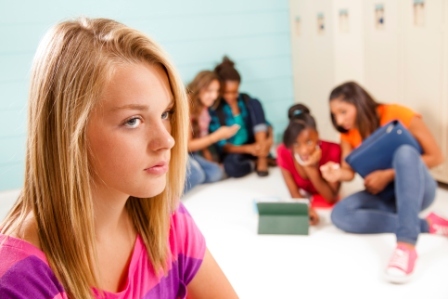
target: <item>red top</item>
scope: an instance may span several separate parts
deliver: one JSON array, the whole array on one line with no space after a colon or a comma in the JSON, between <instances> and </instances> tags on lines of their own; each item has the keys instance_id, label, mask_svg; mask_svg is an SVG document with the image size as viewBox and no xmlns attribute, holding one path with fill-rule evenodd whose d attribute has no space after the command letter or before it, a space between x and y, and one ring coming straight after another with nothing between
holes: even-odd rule
<instances>
[{"instance_id":1,"label":"red top","mask_svg":"<svg viewBox=\"0 0 448 299\"><path fill-rule=\"evenodd\" d=\"M285 170L289 172L292 176L296 184L298 189L302 189L313 195L312 206L314 207L330 207L334 204L328 204L325 200L317 191L310 180L302 178L296 168L294 162L294 158L292 153L284 144L280 144L277 149L277 162L280 167ZM320 141L320 146L322 153L322 155L318 165L319 167L331 161L336 163L340 163L341 159L341 150L339 144L334 143L325 141Z\"/></svg>"}]
</instances>

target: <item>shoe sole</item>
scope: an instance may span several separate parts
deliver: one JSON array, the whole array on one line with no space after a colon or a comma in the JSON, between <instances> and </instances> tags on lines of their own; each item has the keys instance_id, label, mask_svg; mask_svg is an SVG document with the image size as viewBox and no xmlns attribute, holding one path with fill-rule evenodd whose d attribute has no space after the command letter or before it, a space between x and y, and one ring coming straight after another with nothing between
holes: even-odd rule
<instances>
[{"instance_id":1,"label":"shoe sole","mask_svg":"<svg viewBox=\"0 0 448 299\"><path fill-rule=\"evenodd\" d=\"M410 274L405 276L399 276L393 275L386 273L385 274L385 279L389 282L396 284L403 284L408 282L412 279L413 273Z\"/></svg>"}]
</instances>

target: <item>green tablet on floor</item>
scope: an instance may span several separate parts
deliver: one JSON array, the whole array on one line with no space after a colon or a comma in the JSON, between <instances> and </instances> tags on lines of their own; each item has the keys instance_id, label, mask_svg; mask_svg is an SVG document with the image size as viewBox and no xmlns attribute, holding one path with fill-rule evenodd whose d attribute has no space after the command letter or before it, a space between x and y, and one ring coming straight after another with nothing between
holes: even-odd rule
<instances>
[{"instance_id":1,"label":"green tablet on floor","mask_svg":"<svg viewBox=\"0 0 448 299\"><path fill-rule=\"evenodd\" d=\"M309 219L308 210L309 204L307 199L303 200L273 201L256 201L259 216L258 227L258 234L293 235L309 235Z\"/></svg>"}]
</instances>

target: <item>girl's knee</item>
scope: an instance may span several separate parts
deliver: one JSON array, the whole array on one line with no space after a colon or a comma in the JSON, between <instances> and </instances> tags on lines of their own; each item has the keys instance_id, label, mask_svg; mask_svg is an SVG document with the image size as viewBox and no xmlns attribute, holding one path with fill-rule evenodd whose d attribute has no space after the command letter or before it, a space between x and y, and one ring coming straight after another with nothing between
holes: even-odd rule
<instances>
[{"instance_id":1,"label":"girl's knee","mask_svg":"<svg viewBox=\"0 0 448 299\"><path fill-rule=\"evenodd\" d=\"M207 179L206 177L207 182L216 182L222 180L224 176L224 172L222 168L217 165L213 170L208 173L207 174Z\"/></svg>"},{"instance_id":2,"label":"girl's knee","mask_svg":"<svg viewBox=\"0 0 448 299\"><path fill-rule=\"evenodd\" d=\"M394 165L404 164L411 163L415 163L419 160L420 156L420 154L415 147L405 144L407 145L402 145L395 150L393 157L393 161Z\"/></svg>"},{"instance_id":3,"label":"girl's knee","mask_svg":"<svg viewBox=\"0 0 448 299\"><path fill-rule=\"evenodd\" d=\"M347 218L346 208L342 205L340 204L343 202L340 202L334 206L330 216L331 220L331 221L337 228L342 230L345 231L345 223L344 223Z\"/></svg>"},{"instance_id":4,"label":"girl's knee","mask_svg":"<svg viewBox=\"0 0 448 299\"><path fill-rule=\"evenodd\" d=\"M331 215L330 215L332 223L339 229L345 232L352 233L358 233L356 225L354 225L353 220L354 212L349 206L345 204L343 200L334 206Z\"/></svg>"},{"instance_id":5,"label":"girl's knee","mask_svg":"<svg viewBox=\"0 0 448 299\"><path fill-rule=\"evenodd\" d=\"M197 161L196 162L193 158L189 158L189 161L187 171L187 180L196 183L194 184L199 184L203 183L206 179L206 176L203 170Z\"/></svg>"}]
</instances>

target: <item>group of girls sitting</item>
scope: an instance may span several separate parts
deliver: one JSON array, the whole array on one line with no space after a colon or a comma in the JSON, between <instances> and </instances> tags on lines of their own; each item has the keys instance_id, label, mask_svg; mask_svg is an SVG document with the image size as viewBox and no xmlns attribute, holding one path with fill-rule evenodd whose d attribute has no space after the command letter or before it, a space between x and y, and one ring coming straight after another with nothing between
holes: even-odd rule
<instances>
[{"instance_id":1,"label":"group of girls sitting","mask_svg":"<svg viewBox=\"0 0 448 299\"><path fill-rule=\"evenodd\" d=\"M338 228L346 232L360 234L383 233L395 233L397 243L385 271L386 279L397 284L407 282L412 276L417 258L415 246L420 233L448 236L448 220L432 212L425 218L420 218L419 213L434 202L437 184L428 170L442 163L444 159L443 155L432 134L425 124L420 114L402 105L378 103L368 92L355 82L348 82L335 87L329 96L330 114L333 125L340 134L340 145L324 141L319 139L316 123L308 108L300 103L289 108L288 115L290 121L283 138L283 143L278 148L277 153L278 163L281 168L283 177L292 198L311 196L310 223L315 225L319 219L313 207L333 206L331 217L332 223ZM422 155L412 146L402 145L393 153L392 168L372 172L364 178L364 190L342 199L338 197L340 183L354 179L355 173L345 161L346 157L377 129L393 120L399 120L415 138L423 150Z\"/></svg>"},{"instance_id":2,"label":"group of girls sitting","mask_svg":"<svg viewBox=\"0 0 448 299\"><path fill-rule=\"evenodd\" d=\"M386 278L392 282L399 283L406 282L411 277L417 257L415 246L420 232L448 236L448 221L432 212L425 218L420 218L418 214L434 201L437 184L428 170L442 163L444 158L440 149L420 114L402 105L378 103L364 88L354 82L347 82L333 89L329 98L331 120L335 128L340 134L340 144L320 140L315 119L304 104L295 104L288 111L289 124L284 132L283 141L277 148L277 160L285 183L292 198L311 198L310 213L310 224L315 225L320 221L315 208L332 208L331 219L334 225L345 232L362 234L377 233L396 233L397 244L385 272ZM194 184L219 180L226 174L231 177L242 177L255 168L259 176L268 175L269 151L273 143L272 128L266 120L260 102L238 91L241 79L230 60L224 58L223 62L215 68L215 72L201 72L190 86L192 102L192 119L193 133L189 142L189 151L195 151L190 160L189 183L193 186L193 173L202 173L201 181L196 180ZM338 196L341 182L353 180L355 173L343 159L377 129L393 120L399 120L417 140L423 150L423 155L409 145L400 146L393 155L392 168L372 172L364 178L364 190L342 199ZM206 160L212 160L208 147L214 143L216 152L223 167ZM196 153L202 150L202 157Z\"/></svg>"},{"instance_id":3,"label":"group of girls sitting","mask_svg":"<svg viewBox=\"0 0 448 299\"><path fill-rule=\"evenodd\" d=\"M190 97L191 130L189 134L188 149L190 154L188 161L187 181L185 187L185 193L198 184L219 181L225 176L238 178L246 175L255 170L258 175L262 177L269 175L268 166L276 166L276 160L270 156L270 151L273 144L273 129L267 121L261 103L256 99L238 91L241 81L241 76L234 67L234 63L228 58L224 57L222 62L212 71L201 71L188 86L187 91Z\"/></svg>"}]
</instances>

